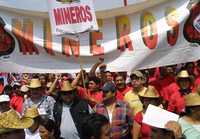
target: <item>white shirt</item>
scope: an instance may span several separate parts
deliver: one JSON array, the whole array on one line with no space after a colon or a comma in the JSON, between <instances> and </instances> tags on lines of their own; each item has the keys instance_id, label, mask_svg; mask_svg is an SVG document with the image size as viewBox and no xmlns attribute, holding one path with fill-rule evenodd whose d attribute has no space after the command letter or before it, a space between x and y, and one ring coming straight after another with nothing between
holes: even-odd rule
<instances>
[{"instance_id":1,"label":"white shirt","mask_svg":"<svg viewBox=\"0 0 200 139\"><path fill-rule=\"evenodd\" d=\"M72 117L70 111L70 106L63 104L62 118L61 121L60 129L61 133L61 137L65 139L80 139L78 133L77 129L76 128Z\"/></svg>"},{"instance_id":2,"label":"white shirt","mask_svg":"<svg viewBox=\"0 0 200 139\"><path fill-rule=\"evenodd\" d=\"M39 131L38 129L35 133L31 133L28 129L24 129L25 133L25 139L41 139L39 132Z\"/></svg>"}]
</instances>

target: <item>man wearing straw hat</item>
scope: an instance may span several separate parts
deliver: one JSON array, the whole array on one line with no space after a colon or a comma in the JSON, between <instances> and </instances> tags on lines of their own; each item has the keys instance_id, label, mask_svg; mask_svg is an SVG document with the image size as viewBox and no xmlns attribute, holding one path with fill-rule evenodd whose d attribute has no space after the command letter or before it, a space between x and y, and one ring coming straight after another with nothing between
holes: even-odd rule
<instances>
[{"instance_id":1,"label":"man wearing straw hat","mask_svg":"<svg viewBox=\"0 0 200 139\"><path fill-rule=\"evenodd\" d=\"M25 139L25 135L24 130L25 128L29 128L33 123L33 120L30 118L20 118L18 114L15 110L11 109L8 111L4 112L0 114L0 139Z\"/></svg>"},{"instance_id":2,"label":"man wearing straw hat","mask_svg":"<svg viewBox=\"0 0 200 139\"><path fill-rule=\"evenodd\" d=\"M176 83L170 85L167 90L166 94L168 97L168 106L167 110L173 112L180 114L184 112L185 112L185 103L184 96L192 92L193 80L193 79L186 70L183 70L179 72L176 78Z\"/></svg>"},{"instance_id":3,"label":"man wearing straw hat","mask_svg":"<svg viewBox=\"0 0 200 139\"><path fill-rule=\"evenodd\" d=\"M34 78L30 81L30 85L28 87L30 91L30 95L28 96L31 96L24 101L24 106L23 104L24 111L27 108L34 106L33 105L37 107L40 114L47 113L48 117L49 118L53 120L53 109L55 101L51 96L45 96L45 94L40 81L38 78Z\"/></svg>"},{"instance_id":4,"label":"man wearing straw hat","mask_svg":"<svg viewBox=\"0 0 200 139\"><path fill-rule=\"evenodd\" d=\"M34 122L31 127L30 127L26 129L25 130L26 139L41 139L39 132L39 127L41 119L41 117L38 111L37 107L34 107L34 106L30 108L27 108L23 117L25 118L29 118L33 119Z\"/></svg>"},{"instance_id":5,"label":"man wearing straw hat","mask_svg":"<svg viewBox=\"0 0 200 139\"><path fill-rule=\"evenodd\" d=\"M54 117L58 131L55 131L55 136L56 138L71 139L79 139L81 135L81 124L83 120L81 120L91 112L91 110L87 102L81 99L77 96L76 88L72 87L71 82L70 84L69 80L64 80L61 85L60 91L58 92L59 94L59 100L55 103L54 110Z\"/></svg>"}]
</instances>

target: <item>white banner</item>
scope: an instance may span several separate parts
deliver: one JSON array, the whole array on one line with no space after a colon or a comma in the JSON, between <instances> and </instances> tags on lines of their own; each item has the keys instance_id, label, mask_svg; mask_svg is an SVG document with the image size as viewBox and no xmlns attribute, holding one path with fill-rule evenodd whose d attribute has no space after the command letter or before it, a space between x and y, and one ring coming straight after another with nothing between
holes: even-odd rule
<instances>
[{"instance_id":1,"label":"white banner","mask_svg":"<svg viewBox=\"0 0 200 139\"><path fill-rule=\"evenodd\" d=\"M53 34L57 35L70 34L75 34L85 32L85 31L98 30L98 27L96 19L95 12L93 4L93 0L48 0L49 12L50 21Z\"/></svg>"},{"instance_id":2,"label":"white banner","mask_svg":"<svg viewBox=\"0 0 200 139\"><path fill-rule=\"evenodd\" d=\"M194 20L199 16L200 3L194 4L192 10L188 9L189 0L174 0L137 13L106 19L97 19L100 31L87 32L83 33L77 38L75 40L65 37L61 37L53 35L51 29L49 21L47 17L38 17L27 15L17 14L7 10L0 9L0 71L11 72L76 72L80 70L80 63L87 71L97 61L99 57L103 57L108 68L108 70L115 71L130 71L133 69L138 69L155 67L193 61L200 59L200 34L193 25Z\"/></svg>"}]
</instances>

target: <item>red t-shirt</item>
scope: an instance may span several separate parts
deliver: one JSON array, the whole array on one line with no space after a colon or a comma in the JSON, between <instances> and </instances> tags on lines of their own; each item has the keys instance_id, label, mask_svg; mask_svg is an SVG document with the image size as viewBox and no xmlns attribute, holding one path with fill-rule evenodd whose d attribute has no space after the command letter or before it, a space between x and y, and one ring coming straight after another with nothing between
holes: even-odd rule
<instances>
[{"instance_id":1,"label":"red t-shirt","mask_svg":"<svg viewBox=\"0 0 200 139\"><path fill-rule=\"evenodd\" d=\"M141 124L140 134L141 132L141 137L138 139L151 139L151 127L148 125L144 123L142 123L143 117L143 116L142 112L140 112L136 113L136 115L134 117L134 122L137 122L140 126Z\"/></svg>"},{"instance_id":2,"label":"red t-shirt","mask_svg":"<svg viewBox=\"0 0 200 139\"><path fill-rule=\"evenodd\" d=\"M116 96L117 100L123 100L126 93L132 89L131 87L126 86L125 88L120 90L118 89L116 93Z\"/></svg>"},{"instance_id":3,"label":"red t-shirt","mask_svg":"<svg viewBox=\"0 0 200 139\"><path fill-rule=\"evenodd\" d=\"M200 86L200 76L197 76L194 83L194 91L196 91L197 87Z\"/></svg>"},{"instance_id":4,"label":"red t-shirt","mask_svg":"<svg viewBox=\"0 0 200 139\"><path fill-rule=\"evenodd\" d=\"M10 106L14 109L20 113L22 113L24 98L21 96L13 96L10 101Z\"/></svg>"},{"instance_id":5,"label":"red t-shirt","mask_svg":"<svg viewBox=\"0 0 200 139\"><path fill-rule=\"evenodd\" d=\"M0 85L0 94L2 94L4 89L4 87L1 83Z\"/></svg>"}]
</instances>

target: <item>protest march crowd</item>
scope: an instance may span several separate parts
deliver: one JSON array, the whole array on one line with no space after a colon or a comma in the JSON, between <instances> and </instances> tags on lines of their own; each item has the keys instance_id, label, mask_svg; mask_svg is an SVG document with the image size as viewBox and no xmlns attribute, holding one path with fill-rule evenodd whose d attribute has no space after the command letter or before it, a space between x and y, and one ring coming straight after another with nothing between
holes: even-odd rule
<instances>
[{"instance_id":1,"label":"protest march crowd","mask_svg":"<svg viewBox=\"0 0 200 139\"><path fill-rule=\"evenodd\" d=\"M87 73L83 68L79 73L73 74L66 73L56 74L49 73L45 74L33 73L1 73L0 84L0 139L200 139L200 60L198 61L149 69L133 70L129 76L127 72L112 72L107 70L103 58L100 58ZM147 109L149 104L157 106L170 112L177 113L180 117L178 121L168 121L164 128L154 127L144 123L143 118ZM165 115L160 115L161 119Z\"/></svg>"}]
</instances>

